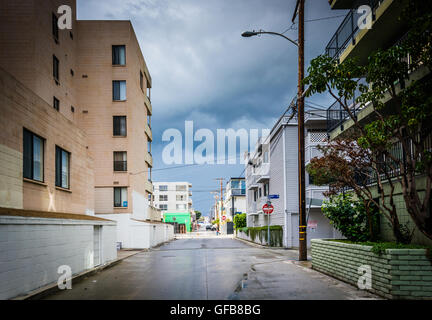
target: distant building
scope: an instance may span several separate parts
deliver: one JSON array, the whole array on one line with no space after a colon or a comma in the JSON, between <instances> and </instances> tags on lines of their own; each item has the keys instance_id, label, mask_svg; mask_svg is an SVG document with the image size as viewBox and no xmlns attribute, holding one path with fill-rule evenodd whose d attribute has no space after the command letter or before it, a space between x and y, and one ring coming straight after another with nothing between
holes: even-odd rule
<instances>
[{"instance_id":1,"label":"distant building","mask_svg":"<svg viewBox=\"0 0 432 320\"><path fill-rule=\"evenodd\" d=\"M246 185L245 178L230 178L226 185L225 193L224 198L224 205L225 211L227 218L233 221L233 217L237 214L246 213Z\"/></svg>"},{"instance_id":2,"label":"distant building","mask_svg":"<svg viewBox=\"0 0 432 320\"><path fill-rule=\"evenodd\" d=\"M177 212L182 213L186 212L194 214L194 211L192 205L192 184L187 182L153 182L154 186L154 203L155 207L162 211L162 218L164 213L175 213Z\"/></svg>"},{"instance_id":3,"label":"distant building","mask_svg":"<svg viewBox=\"0 0 432 320\"><path fill-rule=\"evenodd\" d=\"M282 117L276 124L268 137L259 139L255 152L247 155L247 162L245 172L246 183L247 221L247 226L252 227L268 225L270 219L270 225L279 225L283 227L284 236L283 243L285 247L298 247L299 240L298 189L298 127L295 121L288 121L290 117ZM308 227L307 234L308 246L312 238L332 238L339 235L330 224L328 219L323 216L320 207L324 197L323 193L329 187L315 186L306 174L306 196L307 218ZM317 145L321 144L326 137L326 130L325 111L314 111L314 115L305 115L305 158L306 164L314 157L320 154ZM279 199L271 199L274 210L270 217L264 214L262 208L270 195L279 195Z\"/></svg>"}]
</instances>

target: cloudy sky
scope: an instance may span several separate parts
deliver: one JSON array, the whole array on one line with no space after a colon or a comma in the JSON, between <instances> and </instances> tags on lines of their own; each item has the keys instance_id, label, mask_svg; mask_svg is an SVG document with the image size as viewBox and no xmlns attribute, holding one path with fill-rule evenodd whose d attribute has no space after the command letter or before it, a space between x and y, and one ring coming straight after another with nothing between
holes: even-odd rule
<instances>
[{"instance_id":1,"label":"cloudy sky","mask_svg":"<svg viewBox=\"0 0 432 320\"><path fill-rule=\"evenodd\" d=\"M82 0L78 0L78 19L103 19L131 20L153 80L152 99L153 111L152 126L154 139L152 149L154 160L153 181L187 181L192 183L194 207L207 216L214 201L210 191L218 189L218 182L213 179L221 177L227 179L241 175L244 168L243 164L229 165L198 165L186 167L164 164L161 156L163 148L169 143L162 141L162 134L166 129L175 128L184 133L185 120L193 121L194 129L208 128L216 134L216 129L256 129L271 128L295 95L297 88L297 50L295 46L280 37L265 35L260 37L242 38L241 33L247 30L261 30L281 32L288 30L284 35L297 40L297 24L292 25L291 20L296 0ZM331 11L327 0L308 0L306 4L305 55L306 67L311 59L323 52L326 45L342 20L345 11ZM307 100L327 107L332 101L326 95L308 98Z\"/></svg>"}]
</instances>

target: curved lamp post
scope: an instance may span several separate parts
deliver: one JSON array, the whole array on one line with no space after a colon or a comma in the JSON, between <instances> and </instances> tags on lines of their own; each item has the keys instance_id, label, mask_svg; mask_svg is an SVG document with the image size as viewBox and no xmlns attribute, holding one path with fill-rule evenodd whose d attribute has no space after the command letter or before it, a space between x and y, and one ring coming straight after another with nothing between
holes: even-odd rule
<instances>
[{"instance_id":1,"label":"curved lamp post","mask_svg":"<svg viewBox=\"0 0 432 320\"><path fill-rule=\"evenodd\" d=\"M268 34L280 36L284 38L292 43L298 47L298 43L282 34L279 33L266 31L261 30L259 31L247 31L242 34L242 37L250 37L262 34Z\"/></svg>"}]
</instances>

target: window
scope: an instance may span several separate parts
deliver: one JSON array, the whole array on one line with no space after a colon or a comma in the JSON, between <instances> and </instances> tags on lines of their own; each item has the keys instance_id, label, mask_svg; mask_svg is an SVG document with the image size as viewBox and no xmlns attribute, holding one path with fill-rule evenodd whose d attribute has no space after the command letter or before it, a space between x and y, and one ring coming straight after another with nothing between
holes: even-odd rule
<instances>
[{"instance_id":1,"label":"window","mask_svg":"<svg viewBox=\"0 0 432 320\"><path fill-rule=\"evenodd\" d=\"M73 77L74 75L74 70L72 69L70 69L71 76Z\"/></svg>"},{"instance_id":2,"label":"window","mask_svg":"<svg viewBox=\"0 0 432 320\"><path fill-rule=\"evenodd\" d=\"M149 115L147 115L147 123L149 127L150 129L151 127L151 116Z\"/></svg>"},{"instance_id":3,"label":"window","mask_svg":"<svg viewBox=\"0 0 432 320\"><path fill-rule=\"evenodd\" d=\"M55 182L57 187L60 187L65 189L69 189L69 184L70 162L70 153L57 146L56 147L56 151Z\"/></svg>"},{"instance_id":4,"label":"window","mask_svg":"<svg viewBox=\"0 0 432 320\"><path fill-rule=\"evenodd\" d=\"M160 209L165 211L168 210L168 205L166 204L162 204L158 207L160 207Z\"/></svg>"},{"instance_id":5,"label":"window","mask_svg":"<svg viewBox=\"0 0 432 320\"><path fill-rule=\"evenodd\" d=\"M168 186L166 185L160 185L159 188L160 191L168 191Z\"/></svg>"},{"instance_id":6,"label":"window","mask_svg":"<svg viewBox=\"0 0 432 320\"><path fill-rule=\"evenodd\" d=\"M186 196L184 195L176 195L176 201L186 201Z\"/></svg>"},{"instance_id":7,"label":"window","mask_svg":"<svg viewBox=\"0 0 432 320\"><path fill-rule=\"evenodd\" d=\"M127 152L123 152L114 152L114 171L127 171Z\"/></svg>"},{"instance_id":8,"label":"window","mask_svg":"<svg viewBox=\"0 0 432 320\"><path fill-rule=\"evenodd\" d=\"M73 33L70 31L69 34L72 41L73 39Z\"/></svg>"},{"instance_id":9,"label":"window","mask_svg":"<svg viewBox=\"0 0 432 320\"><path fill-rule=\"evenodd\" d=\"M44 139L40 137L25 129L24 128L23 135L23 174L24 178L30 179L38 181L43 182L44 178Z\"/></svg>"},{"instance_id":10,"label":"window","mask_svg":"<svg viewBox=\"0 0 432 320\"><path fill-rule=\"evenodd\" d=\"M124 208L128 207L128 197L127 188L125 187L114 187L114 207L122 207Z\"/></svg>"},{"instance_id":11,"label":"window","mask_svg":"<svg viewBox=\"0 0 432 320\"><path fill-rule=\"evenodd\" d=\"M186 210L186 204L177 204L176 207L177 210Z\"/></svg>"},{"instance_id":12,"label":"window","mask_svg":"<svg viewBox=\"0 0 432 320\"><path fill-rule=\"evenodd\" d=\"M74 113L75 111L75 109L72 105L71 107L71 112Z\"/></svg>"},{"instance_id":13,"label":"window","mask_svg":"<svg viewBox=\"0 0 432 320\"><path fill-rule=\"evenodd\" d=\"M152 168L150 167L148 167L148 181L151 182L152 182Z\"/></svg>"},{"instance_id":14,"label":"window","mask_svg":"<svg viewBox=\"0 0 432 320\"><path fill-rule=\"evenodd\" d=\"M125 101L126 99L126 81L113 81L113 100L116 101Z\"/></svg>"},{"instance_id":15,"label":"window","mask_svg":"<svg viewBox=\"0 0 432 320\"><path fill-rule=\"evenodd\" d=\"M112 64L115 65L126 65L126 52L125 45L115 45L113 46L112 47Z\"/></svg>"},{"instance_id":16,"label":"window","mask_svg":"<svg viewBox=\"0 0 432 320\"><path fill-rule=\"evenodd\" d=\"M148 152L151 156L151 145L152 145L151 141L148 141L147 144Z\"/></svg>"},{"instance_id":17,"label":"window","mask_svg":"<svg viewBox=\"0 0 432 320\"><path fill-rule=\"evenodd\" d=\"M127 134L126 120L126 116L114 116L113 119L113 135L116 136L126 136Z\"/></svg>"},{"instance_id":18,"label":"window","mask_svg":"<svg viewBox=\"0 0 432 320\"><path fill-rule=\"evenodd\" d=\"M53 56L53 76L57 83L59 82L59 62L58 58L54 55Z\"/></svg>"},{"instance_id":19,"label":"window","mask_svg":"<svg viewBox=\"0 0 432 320\"><path fill-rule=\"evenodd\" d=\"M263 194L265 198L268 194L269 185L268 184L264 184L263 192Z\"/></svg>"},{"instance_id":20,"label":"window","mask_svg":"<svg viewBox=\"0 0 432 320\"><path fill-rule=\"evenodd\" d=\"M168 201L168 195L159 195L159 201Z\"/></svg>"},{"instance_id":21,"label":"window","mask_svg":"<svg viewBox=\"0 0 432 320\"><path fill-rule=\"evenodd\" d=\"M259 198L263 197L262 196L262 192L260 187L258 190L259 194Z\"/></svg>"},{"instance_id":22,"label":"window","mask_svg":"<svg viewBox=\"0 0 432 320\"><path fill-rule=\"evenodd\" d=\"M254 200L256 203L257 199L257 192L255 189L253 193L254 195Z\"/></svg>"},{"instance_id":23,"label":"window","mask_svg":"<svg viewBox=\"0 0 432 320\"><path fill-rule=\"evenodd\" d=\"M57 43L58 43L59 33L58 23L58 19L56 15L57 14L52 13L52 33Z\"/></svg>"},{"instance_id":24,"label":"window","mask_svg":"<svg viewBox=\"0 0 432 320\"><path fill-rule=\"evenodd\" d=\"M143 90L144 81L144 77L142 71L140 71L140 87L143 91L144 89Z\"/></svg>"},{"instance_id":25,"label":"window","mask_svg":"<svg viewBox=\"0 0 432 320\"><path fill-rule=\"evenodd\" d=\"M58 111L59 111L60 107L60 101L55 97L53 97L53 108Z\"/></svg>"},{"instance_id":26,"label":"window","mask_svg":"<svg viewBox=\"0 0 432 320\"><path fill-rule=\"evenodd\" d=\"M176 185L176 191L186 191L187 189L186 187L188 186L185 185Z\"/></svg>"},{"instance_id":27,"label":"window","mask_svg":"<svg viewBox=\"0 0 432 320\"><path fill-rule=\"evenodd\" d=\"M268 163L269 161L269 155L268 151L265 151L263 155L263 163Z\"/></svg>"}]
</instances>

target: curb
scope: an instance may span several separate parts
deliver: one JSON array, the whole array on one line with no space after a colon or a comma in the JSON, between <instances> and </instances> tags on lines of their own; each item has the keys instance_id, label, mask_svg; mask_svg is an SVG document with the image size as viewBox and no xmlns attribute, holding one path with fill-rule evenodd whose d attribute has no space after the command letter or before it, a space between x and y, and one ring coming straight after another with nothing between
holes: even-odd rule
<instances>
[{"instance_id":1,"label":"curb","mask_svg":"<svg viewBox=\"0 0 432 320\"><path fill-rule=\"evenodd\" d=\"M252 241L251 241L237 237L233 237L233 239L241 241L252 246L254 246L258 248L266 249L279 250L288 250L287 248L281 247L271 247L264 245L259 244Z\"/></svg>"}]
</instances>

